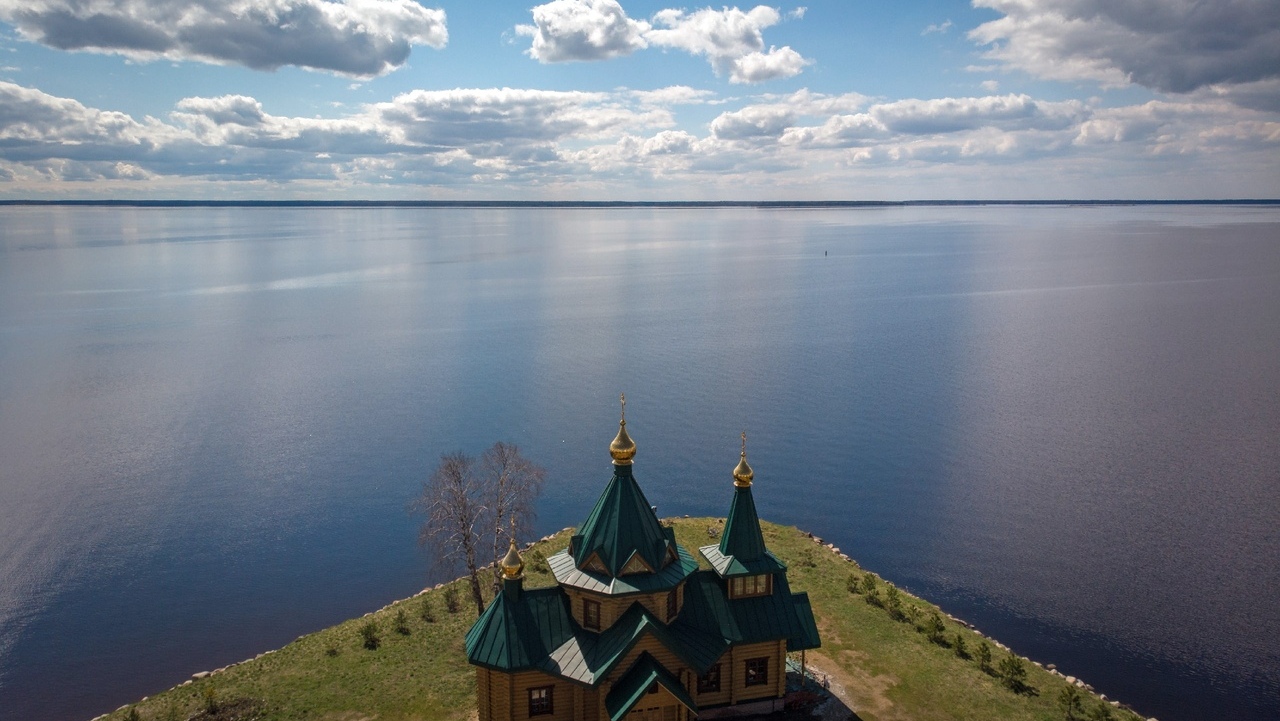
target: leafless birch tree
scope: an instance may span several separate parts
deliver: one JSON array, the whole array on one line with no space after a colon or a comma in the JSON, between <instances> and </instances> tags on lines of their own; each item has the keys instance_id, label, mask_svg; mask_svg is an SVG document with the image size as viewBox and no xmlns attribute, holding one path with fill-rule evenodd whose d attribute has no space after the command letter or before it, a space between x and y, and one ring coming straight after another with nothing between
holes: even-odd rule
<instances>
[{"instance_id":1,"label":"leafless birch tree","mask_svg":"<svg viewBox=\"0 0 1280 721\"><path fill-rule=\"evenodd\" d=\"M483 613L484 601L480 576L481 569L492 565L495 569L494 586L499 588L497 561L505 551L511 537L508 527L513 519L522 528L531 528L534 515L534 503L541 490L545 471L522 456L515 445L499 442L484 452L477 467L476 459L459 451L443 455L439 465L424 483L421 495L410 504L410 509L427 516L420 531L419 542L437 549L443 562L464 564L469 577L471 596L478 614ZM483 549L491 528L493 532L491 552L486 559Z\"/></svg>"},{"instance_id":2,"label":"leafless birch tree","mask_svg":"<svg viewBox=\"0 0 1280 721\"><path fill-rule=\"evenodd\" d=\"M482 473L488 491L490 512L489 517L494 529L491 554L494 561L493 587L495 592L501 587L501 573L496 562L506 550L509 541L513 540L509 529L530 528L535 517L534 503L541 491L545 470L524 457L517 446L498 441L481 456Z\"/></svg>"}]
</instances>

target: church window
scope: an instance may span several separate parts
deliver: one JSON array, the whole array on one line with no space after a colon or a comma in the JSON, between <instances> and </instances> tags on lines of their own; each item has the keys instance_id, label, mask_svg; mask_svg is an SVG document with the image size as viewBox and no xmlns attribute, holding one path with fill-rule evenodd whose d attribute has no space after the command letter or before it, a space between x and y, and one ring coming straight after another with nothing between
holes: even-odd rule
<instances>
[{"instance_id":1,"label":"church window","mask_svg":"<svg viewBox=\"0 0 1280 721\"><path fill-rule=\"evenodd\" d=\"M772 574L761 574L759 575L735 577L730 580L730 598L737 598L770 595L772 591Z\"/></svg>"},{"instance_id":2,"label":"church window","mask_svg":"<svg viewBox=\"0 0 1280 721\"><path fill-rule=\"evenodd\" d=\"M698 678L697 689L699 693L711 693L718 692L720 688L721 664L716 664L710 668L707 672Z\"/></svg>"},{"instance_id":3,"label":"church window","mask_svg":"<svg viewBox=\"0 0 1280 721\"><path fill-rule=\"evenodd\" d=\"M592 630L600 630L600 613L601 607L600 603L589 599L583 599L583 627Z\"/></svg>"},{"instance_id":4,"label":"church window","mask_svg":"<svg viewBox=\"0 0 1280 721\"><path fill-rule=\"evenodd\" d=\"M544 686L529 689L529 717L554 714L553 699L554 686Z\"/></svg>"},{"instance_id":5,"label":"church window","mask_svg":"<svg viewBox=\"0 0 1280 721\"><path fill-rule=\"evenodd\" d=\"M768 683L768 657L762 657L745 660L745 686L763 685Z\"/></svg>"}]
</instances>

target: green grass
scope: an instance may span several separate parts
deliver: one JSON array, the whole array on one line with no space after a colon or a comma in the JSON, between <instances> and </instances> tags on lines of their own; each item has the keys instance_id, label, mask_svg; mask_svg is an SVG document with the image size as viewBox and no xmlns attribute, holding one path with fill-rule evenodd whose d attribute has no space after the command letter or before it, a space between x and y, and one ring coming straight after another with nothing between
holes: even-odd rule
<instances>
[{"instance_id":1,"label":"green grass","mask_svg":"<svg viewBox=\"0 0 1280 721\"><path fill-rule=\"evenodd\" d=\"M463 638L475 617L462 581L455 581L463 601L459 613L447 613L441 587L367 615L303 637L281 649L158 694L106 716L111 721L125 721L134 709L143 721L185 721L195 716L213 719L231 716L203 715L208 688L221 705L244 709L252 699L256 717L268 721L318 720L323 721L458 721L474 716L474 672L464 659ZM842 687L857 716L865 721L956 719L979 721L1014 719L1058 721L1064 717L1057 698L1067 682L1031 663L1026 663L1028 693L1013 693L971 660L957 658L952 648L933 644L909 622L894 621L886 611L845 590L850 572L862 577L864 571L791 527L764 524L767 546L788 564L792 590L809 592L822 637L822 648L808 653L809 662L830 673L833 683ZM714 518L673 520L679 542L691 551L710 542L706 528L719 524ZM983 638L946 618L946 639L961 633L972 656ZM554 584L548 571L535 571L526 551L526 583L530 588ZM567 532L535 547L547 557L567 545ZM370 651L360 630L372 620L378 628L379 647ZM922 608L922 620L937 607L903 592L902 605ZM399 610L406 612L408 635L395 629ZM430 603L435 622L426 622L419 611L423 602ZM1101 702L1081 688L1087 711ZM1113 708L1116 721L1128 721L1139 717ZM993 666L1007 653L992 644ZM882 598L888 584L878 581Z\"/></svg>"}]
</instances>

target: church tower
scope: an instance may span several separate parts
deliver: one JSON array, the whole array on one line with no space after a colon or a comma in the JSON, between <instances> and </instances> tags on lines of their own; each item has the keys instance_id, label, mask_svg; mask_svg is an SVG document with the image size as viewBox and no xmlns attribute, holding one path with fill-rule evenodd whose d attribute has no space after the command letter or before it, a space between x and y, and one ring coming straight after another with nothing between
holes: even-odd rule
<instances>
[{"instance_id":1,"label":"church tower","mask_svg":"<svg viewBox=\"0 0 1280 721\"><path fill-rule=\"evenodd\" d=\"M480 721L684 721L781 710L786 700L786 653L819 646L820 642L806 593L791 594L784 564L766 549L750 487L755 474L746 462L745 435L739 464L733 472L735 491L720 543L700 549L712 570L700 570L694 557L676 542L673 528L662 526L632 472L636 446L627 431L624 396L619 430L609 448L614 472L590 513L570 539L569 547L547 559L558 585L548 588L524 589L522 561L514 544L500 563L504 586L465 637L468 660L477 667L477 703Z\"/></svg>"}]
</instances>

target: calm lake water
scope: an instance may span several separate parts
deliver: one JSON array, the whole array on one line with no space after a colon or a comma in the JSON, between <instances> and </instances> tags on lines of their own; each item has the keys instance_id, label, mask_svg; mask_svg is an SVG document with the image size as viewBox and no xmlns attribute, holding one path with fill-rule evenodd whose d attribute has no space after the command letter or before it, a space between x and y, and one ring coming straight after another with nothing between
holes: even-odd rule
<instances>
[{"instance_id":1,"label":"calm lake water","mask_svg":"<svg viewBox=\"0 0 1280 721\"><path fill-rule=\"evenodd\" d=\"M825 210L679 209L165 209L0 208L0 720L84 719L412 593L433 579L406 506L441 453L510 440L550 470L537 533L580 523L607 479L620 390L628 393L628 427L639 446L635 473L661 515L726 513L741 430L747 429L761 515L827 537L871 569L936 602L1034 659L1051 663L1162 720L1274 718L1280 695L1280 208L1257 207L992 207Z\"/></svg>"}]
</instances>

